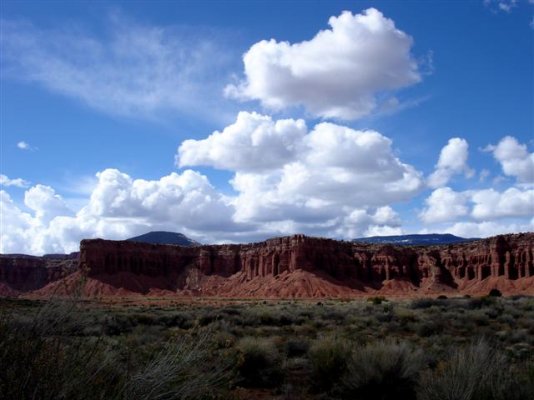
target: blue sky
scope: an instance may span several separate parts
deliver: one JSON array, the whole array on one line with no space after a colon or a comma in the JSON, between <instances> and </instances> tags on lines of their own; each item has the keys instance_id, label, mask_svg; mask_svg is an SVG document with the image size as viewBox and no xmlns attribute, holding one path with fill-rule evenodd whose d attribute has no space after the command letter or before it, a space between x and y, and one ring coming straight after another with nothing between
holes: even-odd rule
<instances>
[{"instance_id":1,"label":"blue sky","mask_svg":"<svg viewBox=\"0 0 534 400\"><path fill-rule=\"evenodd\" d=\"M155 229L179 231L203 242L249 241L298 232L346 239L377 234L446 232L475 237L534 229L534 56L534 21L532 0L462 1L168 1L148 2L4 1L1 5L0 114L1 252L43 253L73 251L82 237L124 238Z\"/></svg>"}]
</instances>

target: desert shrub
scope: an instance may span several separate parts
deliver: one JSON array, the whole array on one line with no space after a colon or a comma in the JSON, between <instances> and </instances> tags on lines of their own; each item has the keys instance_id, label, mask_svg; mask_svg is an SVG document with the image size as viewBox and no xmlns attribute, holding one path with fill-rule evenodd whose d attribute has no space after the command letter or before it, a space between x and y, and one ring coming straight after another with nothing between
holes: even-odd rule
<instances>
[{"instance_id":1,"label":"desert shrub","mask_svg":"<svg viewBox=\"0 0 534 400\"><path fill-rule=\"evenodd\" d=\"M194 321L193 317L191 313L183 312L175 313L167 316L162 319L163 324L167 327L178 327L182 329L190 329L194 326Z\"/></svg>"},{"instance_id":2,"label":"desert shrub","mask_svg":"<svg viewBox=\"0 0 534 400\"><path fill-rule=\"evenodd\" d=\"M130 316L130 320L134 326L139 324L142 325L158 325L159 321L159 320L158 316L154 313L149 312L145 311L146 312L142 312L136 313Z\"/></svg>"},{"instance_id":3,"label":"desert shrub","mask_svg":"<svg viewBox=\"0 0 534 400\"><path fill-rule=\"evenodd\" d=\"M340 385L336 388L337 394L340 398L347 399L372 400L378 399L387 400L401 399L406 400L416 399L416 385L420 371L423 365L422 351L417 351L405 343L377 342L355 350L348 361L346 370L342 377Z\"/></svg>"},{"instance_id":4,"label":"desert shrub","mask_svg":"<svg viewBox=\"0 0 534 400\"><path fill-rule=\"evenodd\" d=\"M491 319L495 319L503 313L503 308L499 307L492 307L494 308L487 309L485 313L486 313L487 317Z\"/></svg>"},{"instance_id":5,"label":"desert shrub","mask_svg":"<svg viewBox=\"0 0 534 400\"><path fill-rule=\"evenodd\" d=\"M236 316L241 315L241 310L235 307L225 307L221 309L221 312L226 314L230 316Z\"/></svg>"},{"instance_id":6,"label":"desert shrub","mask_svg":"<svg viewBox=\"0 0 534 400\"><path fill-rule=\"evenodd\" d=\"M293 324L302 323L302 320L298 319L296 316L289 313L281 313L277 321L277 326L288 326Z\"/></svg>"},{"instance_id":7,"label":"desert shrub","mask_svg":"<svg viewBox=\"0 0 534 400\"><path fill-rule=\"evenodd\" d=\"M214 360L211 355L208 337L212 334L208 331L195 338L186 338L182 337L177 340L168 342L161 351L154 356L148 363L126 379L121 391L121 398L128 399L151 399L180 400L211 399L216 397L221 389L228 386L231 377L229 365L219 360Z\"/></svg>"},{"instance_id":8,"label":"desert shrub","mask_svg":"<svg viewBox=\"0 0 534 400\"><path fill-rule=\"evenodd\" d=\"M507 314L500 314L497 319L497 321L503 324L507 325L511 328L514 328L516 325L516 320L511 315Z\"/></svg>"},{"instance_id":9,"label":"desert shrub","mask_svg":"<svg viewBox=\"0 0 534 400\"><path fill-rule=\"evenodd\" d=\"M133 398L154 399L198 399L209 398L230 380L229 369L209 353L205 336L171 341L145 363L138 355L140 348L131 349L114 339L109 343L104 339L80 337L71 333L87 329L84 310L76 300L68 301L49 301L31 316L22 316L13 313L0 315L0 398L8 400L56 400L129 399Z\"/></svg>"},{"instance_id":10,"label":"desert shrub","mask_svg":"<svg viewBox=\"0 0 534 400\"><path fill-rule=\"evenodd\" d=\"M228 332L223 329L220 329L214 336L212 340L215 345L218 349L225 349L230 348L234 346L236 341L236 337L232 334Z\"/></svg>"},{"instance_id":11,"label":"desert shrub","mask_svg":"<svg viewBox=\"0 0 534 400\"><path fill-rule=\"evenodd\" d=\"M489 318L487 314L484 310L480 309L482 310L476 310L472 311L470 315L470 319L478 326L480 327L489 325Z\"/></svg>"},{"instance_id":12,"label":"desert shrub","mask_svg":"<svg viewBox=\"0 0 534 400\"><path fill-rule=\"evenodd\" d=\"M511 343L514 343L525 342L529 339L529 335L527 330L525 329L516 329L511 332L508 333L507 337L507 341Z\"/></svg>"},{"instance_id":13,"label":"desert shrub","mask_svg":"<svg viewBox=\"0 0 534 400\"><path fill-rule=\"evenodd\" d=\"M291 339L286 342L286 353L287 357L299 357L303 356L308 353L310 346L309 342L307 340L295 339Z\"/></svg>"},{"instance_id":14,"label":"desert shrub","mask_svg":"<svg viewBox=\"0 0 534 400\"><path fill-rule=\"evenodd\" d=\"M495 288L491 289L488 295L488 296L493 297L500 297L502 296L502 292L499 290Z\"/></svg>"},{"instance_id":15,"label":"desert shrub","mask_svg":"<svg viewBox=\"0 0 534 400\"><path fill-rule=\"evenodd\" d=\"M322 319L324 320L328 320L333 321L340 323L344 321L346 317L346 313L340 310L334 309L332 309L328 308L330 309L325 309L325 311L322 315Z\"/></svg>"},{"instance_id":16,"label":"desert shrub","mask_svg":"<svg viewBox=\"0 0 534 400\"><path fill-rule=\"evenodd\" d=\"M393 304L389 303L387 303L382 305L382 312L378 312L375 316L378 322L382 323L391 322L394 318L395 317Z\"/></svg>"},{"instance_id":17,"label":"desert shrub","mask_svg":"<svg viewBox=\"0 0 534 400\"><path fill-rule=\"evenodd\" d=\"M413 309L424 309L429 308L436 305L440 305L443 304L439 301L435 299L427 298L422 298L420 299L416 299L411 302L410 307Z\"/></svg>"},{"instance_id":18,"label":"desert shrub","mask_svg":"<svg viewBox=\"0 0 534 400\"><path fill-rule=\"evenodd\" d=\"M279 383L283 375L280 355L275 345L270 341L266 339L259 339L252 337L244 337L237 343L238 354L237 369L240 376L240 384L245 387L273 387Z\"/></svg>"},{"instance_id":19,"label":"desert shrub","mask_svg":"<svg viewBox=\"0 0 534 400\"><path fill-rule=\"evenodd\" d=\"M471 298L467 301L466 306L466 308L473 310L474 309L479 309L484 307L493 306L495 303L495 298L493 297L485 296L487 297L475 298Z\"/></svg>"},{"instance_id":20,"label":"desert shrub","mask_svg":"<svg viewBox=\"0 0 534 400\"><path fill-rule=\"evenodd\" d=\"M421 337L429 337L435 335L442 334L444 327L444 323L440 321L430 320L432 321L425 321L421 323L417 326L416 331L417 335Z\"/></svg>"},{"instance_id":21,"label":"desert shrub","mask_svg":"<svg viewBox=\"0 0 534 400\"><path fill-rule=\"evenodd\" d=\"M309 351L309 357L312 370L311 375L312 385L316 391L328 391L335 386L346 369L348 360L350 357L350 347L348 342L337 338L327 337L315 341L312 345Z\"/></svg>"},{"instance_id":22,"label":"desert shrub","mask_svg":"<svg viewBox=\"0 0 534 400\"><path fill-rule=\"evenodd\" d=\"M527 382L520 382L503 353L490 346L486 341L481 340L462 348L451 349L449 360L441 364L436 369L425 372L422 376L418 399L423 400L441 400L445 399L464 400L525 400L531 398L533 387Z\"/></svg>"},{"instance_id":23,"label":"desert shrub","mask_svg":"<svg viewBox=\"0 0 534 400\"><path fill-rule=\"evenodd\" d=\"M200 326L206 326L220 319L221 319L221 315L216 312L210 312L201 316L200 317L198 321Z\"/></svg>"},{"instance_id":24,"label":"desert shrub","mask_svg":"<svg viewBox=\"0 0 534 400\"><path fill-rule=\"evenodd\" d=\"M15 314L4 314L0 321L0 395L1 399L87 399L117 396L116 387L120 381L120 374L115 369L112 352L106 353L102 352L103 342L78 338L66 341L63 335L71 331L80 322L76 318L77 306L73 303L52 301L42 306L34 315L22 321Z\"/></svg>"},{"instance_id":25,"label":"desert shrub","mask_svg":"<svg viewBox=\"0 0 534 400\"><path fill-rule=\"evenodd\" d=\"M512 358L519 360L527 360L532 357L533 352L531 346L527 343L523 342L519 342L509 346L506 349L506 353Z\"/></svg>"},{"instance_id":26,"label":"desert shrub","mask_svg":"<svg viewBox=\"0 0 534 400\"><path fill-rule=\"evenodd\" d=\"M109 336L117 336L132 332L133 328L137 323L135 319L131 319L130 317L122 315L110 315L105 317L103 321L102 321L104 333Z\"/></svg>"},{"instance_id":27,"label":"desert shrub","mask_svg":"<svg viewBox=\"0 0 534 400\"><path fill-rule=\"evenodd\" d=\"M388 300L385 297L381 296L374 296L376 297L371 297L367 299L367 301L373 304L378 305Z\"/></svg>"}]
</instances>

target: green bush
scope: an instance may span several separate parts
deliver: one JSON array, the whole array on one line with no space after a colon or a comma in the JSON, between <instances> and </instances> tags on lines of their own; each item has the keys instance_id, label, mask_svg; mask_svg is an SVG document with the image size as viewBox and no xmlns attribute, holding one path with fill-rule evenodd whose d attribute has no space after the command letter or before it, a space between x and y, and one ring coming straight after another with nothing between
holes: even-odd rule
<instances>
[{"instance_id":1,"label":"green bush","mask_svg":"<svg viewBox=\"0 0 534 400\"><path fill-rule=\"evenodd\" d=\"M281 359L278 350L271 341L252 337L244 337L237 343L238 355L237 368L241 379L239 383L245 387L273 387L279 383L283 376L281 364Z\"/></svg>"},{"instance_id":2,"label":"green bush","mask_svg":"<svg viewBox=\"0 0 534 400\"><path fill-rule=\"evenodd\" d=\"M41 400L64 399L114 398L119 394L117 388L121 382L119 371L114 363L113 352L103 353L103 343L85 338L66 341L63 335L74 330L81 321L75 318L77 314L77 305L66 302L51 301L43 305L35 314L21 320L15 314L4 314L0 320L0 395L1 399L12 400L37 399ZM83 325L78 326L83 331Z\"/></svg>"},{"instance_id":3,"label":"green bush","mask_svg":"<svg viewBox=\"0 0 534 400\"><path fill-rule=\"evenodd\" d=\"M467 304L467 308L472 310L475 309L480 309L486 307L493 306L497 300L493 297L485 296L487 297L476 298L472 298L468 300Z\"/></svg>"},{"instance_id":4,"label":"green bush","mask_svg":"<svg viewBox=\"0 0 534 400\"><path fill-rule=\"evenodd\" d=\"M141 349L128 347L114 338L111 342L106 338L94 339L76 335L88 329L85 310L76 300L68 301L50 301L30 316L7 313L0 315L0 397L4 400L81 400L104 399L116 400L137 399L207 399L215 397L222 387L228 386L230 379L229 368L210 352L206 334L191 338L182 336L167 343L160 351L153 353L150 345L146 350L153 355L147 361L138 355ZM103 323L129 320L123 317L111 318Z\"/></svg>"},{"instance_id":5,"label":"green bush","mask_svg":"<svg viewBox=\"0 0 534 400\"><path fill-rule=\"evenodd\" d=\"M421 337L429 337L435 335L442 334L444 330L445 326L444 322L440 320L430 320L428 321L424 321L419 324L416 329L417 335Z\"/></svg>"},{"instance_id":6,"label":"green bush","mask_svg":"<svg viewBox=\"0 0 534 400\"><path fill-rule=\"evenodd\" d=\"M411 302L410 307L413 309L424 309L429 308L433 306L438 306L442 305L442 301L437 300L437 299L426 298L422 298L420 299L416 299Z\"/></svg>"},{"instance_id":7,"label":"green bush","mask_svg":"<svg viewBox=\"0 0 534 400\"><path fill-rule=\"evenodd\" d=\"M212 333L208 331L195 338L186 338L182 337L176 340L168 342L163 349L148 362L125 380L121 392L121 399L146 399L185 400L208 399L216 398L220 389L228 385L230 379L229 364L213 359L209 347L208 338Z\"/></svg>"},{"instance_id":8,"label":"green bush","mask_svg":"<svg viewBox=\"0 0 534 400\"><path fill-rule=\"evenodd\" d=\"M348 361L350 357L350 346L346 341L336 338L330 337L319 339L313 343L309 351L309 357L312 369L311 378L312 385L316 391L330 391L337 383L346 369Z\"/></svg>"},{"instance_id":9,"label":"green bush","mask_svg":"<svg viewBox=\"0 0 534 400\"><path fill-rule=\"evenodd\" d=\"M308 353L310 346L309 342L306 340L295 339L287 340L286 347L286 351L287 357L300 357L305 355Z\"/></svg>"},{"instance_id":10,"label":"green bush","mask_svg":"<svg viewBox=\"0 0 534 400\"><path fill-rule=\"evenodd\" d=\"M416 400L416 387L419 373L423 365L422 351L417 351L405 343L377 342L355 350L348 361L346 371L343 375L341 383L337 388L339 398L346 399L373 400L377 399L386 400L395 400L399 399L408 400Z\"/></svg>"},{"instance_id":11,"label":"green bush","mask_svg":"<svg viewBox=\"0 0 534 400\"><path fill-rule=\"evenodd\" d=\"M378 305L382 304L384 302L388 300L385 297L381 296L374 296L376 297L371 297L367 299L367 301L373 304Z\"/></svg>"},{"instance_id":12,"label":"green bush","mask_svg":"<svg viewBox=\"0 0 534 400\"><path fill-rule=\"evenodd\" d=\"M481 340L466 347L458 349L451 349L449 360L441 364L436 369L426 372L422 376L419 392L419 400L441 400L445 399L464 400L522 400L530 399L534 388L531 382L520 382L503 353L490 346L486 341Z\"/></svg>"}]
</instances>

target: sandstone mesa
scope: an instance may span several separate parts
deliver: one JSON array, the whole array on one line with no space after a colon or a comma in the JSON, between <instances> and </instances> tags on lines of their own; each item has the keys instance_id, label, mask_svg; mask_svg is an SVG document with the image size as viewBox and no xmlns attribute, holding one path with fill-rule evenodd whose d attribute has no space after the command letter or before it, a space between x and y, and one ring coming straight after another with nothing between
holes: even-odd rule
<instances>
[{"instance_id":1,"label":"sandstone mesa","mask_svg":"<svg viewBox=\"0 0 534 400\"><path fill-rule=\"evenodd\" d=\"M79 253L63 256L36 257L19 255L0 255L0 295L42 297L70 295L76 291L85 297L174 296L198 296L232 298L348 298L377 295L406 297L436 295L487 294L493 287L508 295L519 294L534 295L534 232L498 236L460 244L425 246L400 246L357 243L299 235L270 239L263 242L249 244L203 245L188 247L95 239L81 241Z\"/></svg>"}]
</instances>

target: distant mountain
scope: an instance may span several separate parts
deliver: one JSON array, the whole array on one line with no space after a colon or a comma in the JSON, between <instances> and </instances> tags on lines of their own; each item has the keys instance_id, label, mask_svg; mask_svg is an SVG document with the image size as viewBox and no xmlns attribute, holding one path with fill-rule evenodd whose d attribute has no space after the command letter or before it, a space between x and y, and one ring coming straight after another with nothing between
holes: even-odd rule
<instances>
[{"instance_id":1,"label":"distant mountain","mask_svg":"<svg viewBox=\"0 0 534 400\"><path fill-rule=\"evenodd\" d=\"M450 234L410 234L408 235L386 236L377 236L353 239L354 242L359 242L375 244L413 245L435 245L452 244L477 240L472 238L469 239L460 237Z\"/></svg>"},{"instance_id":2,"label":"distant mountain","mask_svg":"<svg viewBox=\"0 0 534 400\"><path fill-rule=\"evenodd\" d=\"M127 241L148 243L153 244L170 244L184 246L188 247L191 246L196 246L201 244L193 240L180 233L160 231L153 231L148 233L138 236L127 239Z\"/></svg>"}]
</instances>

